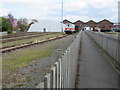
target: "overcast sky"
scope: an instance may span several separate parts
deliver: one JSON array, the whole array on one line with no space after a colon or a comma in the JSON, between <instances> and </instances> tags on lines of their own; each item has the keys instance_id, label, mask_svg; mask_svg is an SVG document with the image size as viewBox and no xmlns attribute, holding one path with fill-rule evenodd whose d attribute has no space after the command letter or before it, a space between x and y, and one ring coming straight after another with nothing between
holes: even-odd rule
<instances>
[{"instance_id":1,"label":"overcast sky","mask_svg":"<svg viewBox=\"0 0 120 90\"><path fill-rule=\"evenodd\" d=\"M99 21L103 19L109 19L110 21L117 22L118 20L118 1L120 0L64 0L62 1L64 1L64 19L69 19L67 20L75 21L79 19L79 20L88 21L91 19L97 21ZM60 21L61 15L61 2L62 0L5 0L0 0L0 16L6 15L9 13L7 12L12 12L12 13L16 19L17 18L25 17L29 19L37 19L42 20L44 19L49 20L53 20Z\"/></svg>"}]
</instances>

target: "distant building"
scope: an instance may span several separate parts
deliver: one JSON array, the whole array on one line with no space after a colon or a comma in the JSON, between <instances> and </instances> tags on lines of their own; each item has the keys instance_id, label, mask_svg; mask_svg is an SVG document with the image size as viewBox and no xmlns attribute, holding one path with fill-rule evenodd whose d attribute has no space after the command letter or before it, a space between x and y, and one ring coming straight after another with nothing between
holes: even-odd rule
<instances>
[{"instance_id":1,"label":"distant building","mask_svg":"<svg viewBox=\"0 0 120 90\"><path fill-rule=\"evenodd\" d=\"M65 19L63 22L64 24L69 23L75 24L75 28L76 30L80 30L85 27L90 27L91 28L98 27L102 28L100 27L109 28L113 27L113 24L115 23L108 21L110 20L105 19L101 21L97 22L96 22L92 20L88 21L89 22L84 22L80 20L75 21L77 22L72 22L68 20Z\"/></svg>"},{"instance_id":2,"label":"distant building","mask_svg":"<svg viewBox=\"0 0 120 90\"><path fill-rule=\"evenodd\" d=\"M92 20L91 20L87 22L86 21L86 25L90 27L94 27L97 26L97 22L96 22Z\"/></svg>"},{"instance_id":3,"label":"distant building","mask_svg":"<svg viewBox=\"0 0 120 90\"><path fill-rule=\"evenodd\" d=\"M29 28L28 32L45 32L43 31L50 32L61 32L61 23L59 22L54 21L50 20L40 20L36 23L32 24ZM65 23L65 22L64 21L64 23Z\"/></svg>"},{"instance_id":4,"label":"distant building","mask_svg":"<svg viewBox=\"0 0 120 90\"><path fill-rule=\"evenodd\" d=\"M113 26L115 24L106 19L105 19L103 20L97 23L99 24L96 26L100 27L109 28Z\"/></svg>"},{"instance_id":5,"label":"distant building","mask_svg":"<svg viewBox=\"0 0 120 90\"><path fill-rule=\"evenodd\" d=\"M70 21L65 19L63 22L64 24L69 23L73 23L71 22Z\"/></svg>"},{"instance_id":6,"label":"distant building","mask_svg":"<svg viewBox=\"0 0 120 90\"><path fill-rule=\"evenodd\" d=\"M84 23L85 22L79 20L73 23L74 25L75 23L75 30L77 31L81 29Z\"/></svg>"}]
</instances>

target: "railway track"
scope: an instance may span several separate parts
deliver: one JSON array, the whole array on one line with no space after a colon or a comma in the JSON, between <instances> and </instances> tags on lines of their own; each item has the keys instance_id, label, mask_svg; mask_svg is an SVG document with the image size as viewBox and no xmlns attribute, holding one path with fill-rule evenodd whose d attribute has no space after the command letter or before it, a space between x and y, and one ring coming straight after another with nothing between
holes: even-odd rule
<instances>
[{"instance_id":1,"label":"railway track","mask_svg":"<svg viewBox=\"0 0 120 90\"><path fill-rule=\"evenodd\" d=\"M22 33L17 33L8 35L2 36L2 39L11 38L24 36L31 35L40 34L40 31L39 33L35 32L26 32ZM41 33L42 33L42 32L41 31Z\"/></svg>"},{"instance_id":2,"label":"railway track","mask_svg":"<svg viewBox=\"0 0 120 90\"><path fill-rule=\"evenodd\" d=\"M24 48L35 45L40 44L54 40L60 39L66 37L68 35L62 35L55 37L46 39L46 40L37 41L35 42L31 42L20 45L12 46L0 49L0 53L5 53L13 51L19 49Z\"/></svg>"},{"instance_id":3,"label":"railway track","mask_svg":"<svg viewBox=\"0 0 120 90\"><path fill-rule=\"evenodd\" d=\"M54 34L54 32L52 33L43 33L30 35L23 36L11 38L8 38L2 39L2 43L4 43L14 41L25 39L37 37L43 36L51 34Z\"/></svg>"}]
</instances>

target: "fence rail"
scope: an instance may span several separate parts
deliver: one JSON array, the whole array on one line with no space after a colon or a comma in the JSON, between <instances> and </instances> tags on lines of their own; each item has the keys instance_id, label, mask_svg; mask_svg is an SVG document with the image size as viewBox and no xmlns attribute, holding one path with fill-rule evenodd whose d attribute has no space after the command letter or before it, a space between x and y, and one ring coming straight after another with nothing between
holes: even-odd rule
<instances>
[{"instance_id":1,"label":"fence rail","mask_svg":"<svg viewBox=\"0 0 120 90\"><path fill-rule=\"evenodd\" d=\"M76 38L73 42L68 48L62 56L62 57L58 59L58 60L55 64L51 69L50 73L46 74L44 77L44 82L42 82L36 87L39 88L47 88L45 89L50 88L74 88L75 86L75 84L77 65L78 58L80 46L81 32L79 32L79 33L76 37Z\"/></svg>"},{"instance_id":2,"label":"fence rail","mask_svg":"<svg viewBox=\"0 0 120 90\"><path fill-rule=\"evenodd\" d=\"M94 39L96 43L100 45L101 48L102 46L103 50L104 50L111 56L113 57L116 62L120 64L120 35L116 35L112 34L114 35L110 34L102 33L98 32L100 33L91 31L86 31L87 34Z\"/></svg>"}]
</instances>

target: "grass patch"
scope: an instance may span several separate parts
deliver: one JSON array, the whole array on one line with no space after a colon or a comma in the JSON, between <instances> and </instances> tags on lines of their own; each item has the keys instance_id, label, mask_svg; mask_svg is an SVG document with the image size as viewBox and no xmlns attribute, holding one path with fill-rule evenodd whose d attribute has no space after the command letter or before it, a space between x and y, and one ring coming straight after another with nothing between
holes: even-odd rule
<instances>
[{"instance_id":1,"label":"grass patch","mask_svg":"<svg viewBox=\"0 0 120 90\"><path fill-rule=\"evenodd\" d=\"M57 54L57 50L63 50L63 51L67 49L68 46L72 43L75 38L76 35L74 33L72 37L72 35L68 35L67 37L57 40L55 40L41 44L36 45L31 47L26 48L17 50L14 52L9 53L5 55L4 53L3 58L2 62L4 64L2 65L3 69L2 77L3 83L3 87L14 87L12 88L17 87L26 86L26 83L28 83L28 84L32 82L31 86L33 84L35 83L33 82L40 78L37 77L40 76L49 72L51 66L53 66L57 59L57 57L55 56L54 58L54 55L56 55L60 56ZM48 57L49 56L53 56L51 57L46 60L46 59L41 59L44 60L46 61L43 61L44 63L40 60L40 63L38 59L39 64L36 65L41 65L39 66L41 67L37 66L39 67L36 69L40 70L40 72L35 74L37 74L39 75L37 76L35 75L35 76L30 73L29 70L31 70L31 68L36 68L36 67L33 63L33 61L37 61L37 59L44 58L44 57ZM23 69L25 69L21 67L28 66L30 65L33 65L33 67L31 67L27 69L27 67L22 73L21 70ZM30 75L30 77L26 78L27 76L25 75ZM20 72L19 70L18 68L20 68ZM26 71L27 70L29 71ZM42 78L41 79L42 81Z\"/></svg>"},{"instance_id":2,"label":"grass patch","mask_svg":"<svg viewBox=\"0 0 120 90\"><path fill-rule=\"evenodd\" d=\"M0 43L0 49L2 47L2 43Z\"/></svg>"},{"instance_id":3,"label":"grass patch","mask_svg":"<svg viewBox=\"0 0 120 90\"><path fill-rule=\"evenodd\" d=\"M38 47L38 46L25 49L22 49L18 51L10 53L6 55L3 55L2 68L3 66L2 70L3 68L3 73L14 71L18 68L20 68L31 64L32 62L33 61L37 59L49 56L53 53L54 47L50 46L49 47L46 45L44 45L44 48L39 47L41 46Z\"/></svg>"},{"instance_id":4,"label":"grass patch","mask_svg":"<svg viewBox=\"0 0 120 90\"><path fill-rule=\"evenodd\" d=\"M49 38L55 37L63 34L61 33L53 33L55 34L51 34L43 36L32 38L25 39L21 40L14 41L5 43L2 44L2 47L10 46L14 45L18 45L24 43L32 42L36 42L42 40Z\"/></svg>"}]
</instances>

